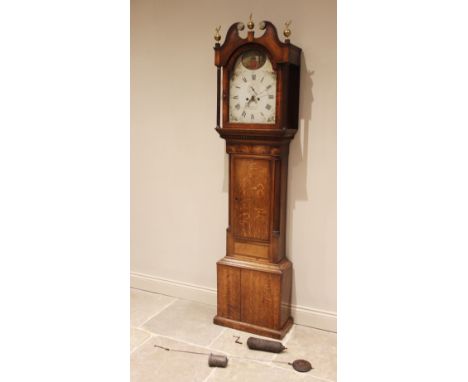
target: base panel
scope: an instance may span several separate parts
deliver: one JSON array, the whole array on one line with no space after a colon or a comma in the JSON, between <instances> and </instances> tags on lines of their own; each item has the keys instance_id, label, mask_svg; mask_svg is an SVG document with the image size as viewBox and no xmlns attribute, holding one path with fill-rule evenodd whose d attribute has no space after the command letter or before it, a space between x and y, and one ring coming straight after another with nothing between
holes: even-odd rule
<instances>
[{"instance_id":1,"label":"base panel","mask_svg":"<svg viewBox=\"0 0 468 382\"><path fill-rule=\"evenodd\" d=\"M284 259L278 263L263 263L226 257L217 262L217 313L213 323L220 325L261 335L274 338L282 338L290 328L293 322L291 315L292 263L288 260Z\"/></svg>"},{"instance_id":2,"label":"base panel","mask_svg":"<svg viewBox=\"0 0 468 382\"><path fill-rule=\"evenodd\" d=\"M225 318L218 315L214 317L213 322L218 325L227 327L238 330L244 331L255 334L276 339L282 339L287 333L293 325L293 318L289 316L289 318L280 330L276 330L247 323L226 318Z\"/></svg>"}]
</instances>

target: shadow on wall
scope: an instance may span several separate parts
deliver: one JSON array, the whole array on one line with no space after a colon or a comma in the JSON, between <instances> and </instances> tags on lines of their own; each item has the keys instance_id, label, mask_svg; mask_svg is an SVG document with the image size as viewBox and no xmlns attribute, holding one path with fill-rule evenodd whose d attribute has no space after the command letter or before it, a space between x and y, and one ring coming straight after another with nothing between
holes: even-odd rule
<instances>
[{"instance_id":1,"label":"shadow on wall","mask_svg":"<svg viewBox=\"0 0 468 382\"><path fill-rule=\"evenodd\" d=\"M313 100L312 89L313 84L312 79L313 71L308 71L304 57L302 54L301 59L300 103L299 101L299 130L295 137L291 142L290 146L289 161L289 176L293 171L293 180L290 175L288 181L288 191L289 195L288 200L292 205L288 205L288 219L290 216L290 211L295 207L295 203L298 199L303 201L308 200L307 189L307 173L309 134L309 123L311 119L312 107Z\"/></svg>"},{"instance_id":2,"label":"shadow on wall","mask_svg":"<svg viewBox=\"0 0 468 382\"><path fill-rule=\"evenodd\" d=\"M309 71L306 65L304 54L302 54L301 59L300 93L299 110L299 130L295 137L290 144L288 182L287 228L286 237L286 257L290 252L290 245L293 233L293 210L295 209L296 201L308 201L307 184L307 168L309 153L309 125L312 113L313 96L312 91L313 84L312 77L315 71ZM293 265L293 277L292 297L291 302L296 304L295 270Z\"/></svg>"}]
</instances>

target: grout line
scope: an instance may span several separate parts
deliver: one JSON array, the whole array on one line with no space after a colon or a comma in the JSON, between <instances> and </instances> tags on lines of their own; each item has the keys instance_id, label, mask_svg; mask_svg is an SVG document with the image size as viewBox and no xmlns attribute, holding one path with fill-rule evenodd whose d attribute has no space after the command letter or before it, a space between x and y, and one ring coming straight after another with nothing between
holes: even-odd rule
<instances>
[{"instance_id":1,"label":"grout line","mask_svg":"<svg viewBox=\"0 0 468 382\"><path fill-rule=\"evenodd\" d=\"M313 377L322 381L327 382L336 382L336 380L329 380L331 379L324 378L317 376L313 375Z\"/></svg>"},{"instance_id":2,"label":"grout line","mask_svg":"<svg viewBox=\"0 0 468 382\"><path fill-rule=\"evenodd\" d=\"M314 378L321 381L328 382L336 382L336 380L333 380L321 377L314 375L310 375ZM298 374L303 374L301 373L294 371L294 372Z\"/></svg>"},{"instance_id":3,"label":"grout line","mask_svg":"<svg viewBox=\"0 0 468 382\"><path fill-rule=\"evenodd\" d=\"M153 338L152 334L150 334L148 338L144 340L141 344L137 345L135 348L131 350L130 355L133 353L147 342Z\"/></svg>"},{"instance_id":4,"label":"grout line","mask_svg":"<svg viewBox=\"0 0 468 382\"><path fill-rule=\"evenodd\" d=\"M216 368L214 367L207 376L202 382L208 382L209 379L214 372L215 372Z\"/></svg>"},{"instance_id":5,"label":"grout line","mask_svg":"<svg viewBox=\"0 0 468 382\"><path fill-rule=\"evenodd\" d=\"M192 299L184 297L178 297L171 294L168 294L159 292L155 292L147 289L143 289L135 287L130 287L131 289L140 291L152 294L160 295L168 297L177 298L177 299L187 301L201 304L206 305L213 307L214 305L216 308L216 304L209 303Z\"/></svg>"},{"instance_id":6,"label":"grout line","mask_svg":"<svg viewBox=\"0 0 468 382\"><path fill-rule=\"evenodd\" d=\"M293 324L299 326L300 326L317 330L325 332L335 334L336 336L337 332L338 331L334 331L320 328L312 326L300 324Z\"/></svg>"},{"instance_id":7,"label":"grout line","mask_svg":"<svg viewBox=\"0 0 468 382\"><path fill-rule=\"evenodd\" d=\"M159 295L174 298L178 299L179 298L172 295L162 293L158 292L155 292L145 289L138 288L134 287L130 287L130 289L132 289L136 291L139 291L154 295Z\"/></svg>"},{"instance_id":8,"label":"grout line","mask_svg":"<svg viewBox=\"0 0 468 382\"><path fill-rule=\"evenodd\" d=\"M182 343L184 345L186 345L201 348L207 350L212 350L207 346L193 343L183 340L165 335L150 332L146 330L144 330L144 331L151 336L143 342L147 342L151 338L157 339L159 337ZM219 350L222 352L228 354L227 352ZM142 345L143 343L142 344L138 346L138 347ZM140 331L140 328L136 328L139 329ZM130 352L133 353L133 351Z\"/></svg>"},{"instance_id":9,"label":"grout line","mask_svg":"<svg viewBox=\"0 0 468 382\"><path fill-rule=\"evenodd\" d=\"M142 331L150 335L154 336L158 335L157 334L150 331L145 328L133 327L134 328Z\"/></svg>"},{"instance_id":10,"label":"grout line","mask_svg":"<svg viewBox=\"0 0 468 382\"><path fill-rule=\"evenodd\" d=\"M211 341L209 345L206 346L209 348L214 344L217 339L218 339L226 332L227 328L226 327L218 334L220 335L218 335Z\"/></svg>"},{"instance_id":11,"label":"grout line","mask_svg":"<svg viewBox=\"0 0 468 382\"><path fill-rule=\"evenodd\" d=\"M145 324L159 314L171 305L175 303L178 299L174 299L174 300L165 305L164 307L151 316L146 320L138 326L138 328L142 328L144 324Z\"/></svg>"},{"instance_id":12,"label":"grout line","mask_svg":"<svg viewBox=\"0 0 468 382\"><path fill-rule=\"evenodd\" d=\"M183 343L183 344L200 348L202 348L208 350L212 350L207 346L209 345L203 345L197 344L173 337L161 334L155 333L152 334L156 337L160 337L169 339L174 341ZM227 352L222 352L225 353Z\"/></svg>"},{"instance_id":13,"label":"grout line","mask_svg":"<svg viewBox=\"0 0 468 382\"><path fill-rule=\"evenodd\" d=\"M285 370L297 375L304 375L304 373L301 373L294 370L292 366L288 367L280 366L276 363L272 362L272 364L271 366L275 368ZM336 380L332 380L325 378L321 377L311 374L310 376L318 380L326 382L336 382Z\"/></svg>"}]
</instances>

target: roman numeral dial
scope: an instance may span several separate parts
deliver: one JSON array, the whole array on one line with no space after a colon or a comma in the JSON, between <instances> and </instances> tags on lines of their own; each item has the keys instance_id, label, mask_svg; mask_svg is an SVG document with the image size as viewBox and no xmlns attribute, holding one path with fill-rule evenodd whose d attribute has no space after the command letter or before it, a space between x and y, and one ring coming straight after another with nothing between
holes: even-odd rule
<instances>
[{"instance_id":1,"label":"roman numeral dial","mask_svg":"<svg viewBox=\"0 0 468 382\"><path fill-rule=\"evenodd\" d=\"M274 124L276 117L276 83L277 77L268 58L264 53L257 50L252 50L244 53L239 57L234 66L230 75L229 98L229 122L236 123L243 123Z\"/></svg>"}]
</instances>

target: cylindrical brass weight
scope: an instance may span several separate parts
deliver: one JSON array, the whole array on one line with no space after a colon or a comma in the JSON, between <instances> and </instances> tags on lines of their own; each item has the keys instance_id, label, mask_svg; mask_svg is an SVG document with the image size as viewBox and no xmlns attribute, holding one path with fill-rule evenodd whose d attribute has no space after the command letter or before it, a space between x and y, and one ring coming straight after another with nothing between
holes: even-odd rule
<instances>
[{"instance_id":1,"label":"cylindrical brass weight","mask_svg":"<svg viewBox=\"0 0 468 382\"><path fill-rule=\"evenodd\" d=\"M210 354L208 359L208 363L210 367L220 367L224 368L226 367L228 363L228 359L227 356L222 355Z\"/></svg>"},{"instance_id":2,"label":"cylindrical brass weight","mask_svg":"<svg viewBox=\"0 0 468 382\"><path fill-rule=\"evenodd\" d=\"M274 341L263 339L253 337L249 337L247 341L247 346L248 344L249 349L255 350L268 351L266 352L278 353L282 352L282 351L287 348L283 346L281 342Z\"/></svg>"}]
</instances>

